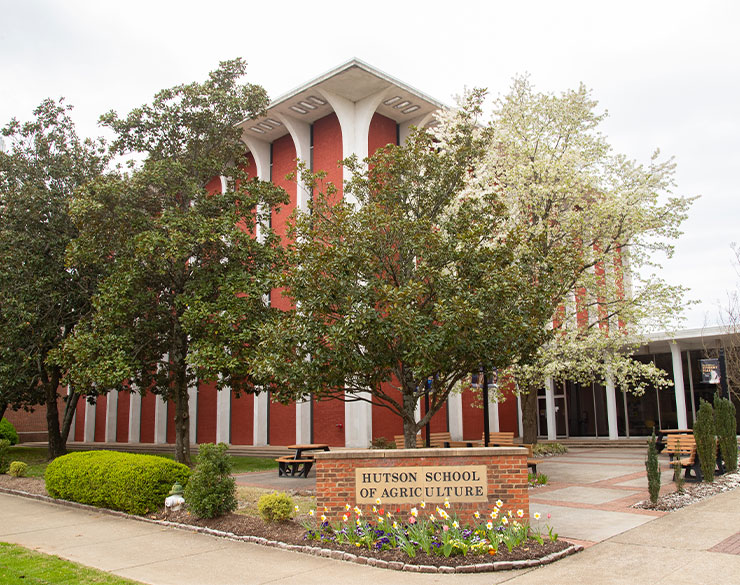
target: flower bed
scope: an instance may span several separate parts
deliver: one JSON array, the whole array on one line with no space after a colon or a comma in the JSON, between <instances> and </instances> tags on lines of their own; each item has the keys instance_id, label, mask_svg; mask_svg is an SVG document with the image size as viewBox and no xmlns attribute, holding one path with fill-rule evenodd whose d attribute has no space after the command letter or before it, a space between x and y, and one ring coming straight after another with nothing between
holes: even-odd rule
<instances>
[{"instance_id":1,"label":"flower bed","mask_svg":"<svg viewBox=\"0 0 740 585\"><path fill-rule=\"evenodd\" d=\"M433 510L423 501L416 507L412 508L407 518L398 517L382 507L382 501L378 499L372 509L372 515L363 513L362 508L345 505L345 512L340 521L331 522L326 515L311 511L311 520L304 523L307 539L323 544L330 543L372 551L401 550L410 560L422 553L427 556L439 556L447 558L457 556L494 556L504 547L510 555L514 549L536 543L542 547L546 539L551 542L557 542L557 536L549 526L543 538L539 513L533 514L537 524L533 527L521 520L526 516L523 510L506 510L502 501L498 500L492 510L484 515L477 511L473 514L477 522L471 525L463 525L450 510L451 506L448 500Z\"/></svg>"}]
</instances>

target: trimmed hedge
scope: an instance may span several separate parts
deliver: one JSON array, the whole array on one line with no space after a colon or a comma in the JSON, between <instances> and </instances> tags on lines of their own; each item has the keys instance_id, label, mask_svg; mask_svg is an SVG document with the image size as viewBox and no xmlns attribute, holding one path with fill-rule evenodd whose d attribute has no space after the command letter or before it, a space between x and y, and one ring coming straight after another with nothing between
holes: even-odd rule
<instances>
[{"instance_id":1,"label":"trimmed hedge","mask_svg":"<svg viewBox=\"0 0 740 585\"><path fill-rule=\"evenodd\" d=\"M176 480L185 485L190 475L189 467L159 456L105 451L73 452L57 458L47 466L45 477L47 493L52 497L140 515L153 511L163 506L165 499Z\"/></svg>"},{"instance_id":2,"label":"trimmed hedge","mask_svg":"<svg viewBox=\"0 0 740 585\"><path fill-rule=\"evenodd\" d=\"M0 439L7 439L10 443L10 445L14 445L18 443L19 439L18 435L14 426L5 418L0 419Z\"/></svg>"}]
</instances>

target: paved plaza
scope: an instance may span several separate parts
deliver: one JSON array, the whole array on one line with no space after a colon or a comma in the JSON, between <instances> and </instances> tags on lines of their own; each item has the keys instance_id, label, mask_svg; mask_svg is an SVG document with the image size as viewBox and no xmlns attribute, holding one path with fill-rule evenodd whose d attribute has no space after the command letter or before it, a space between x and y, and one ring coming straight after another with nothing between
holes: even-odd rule
<instances>
[{"instance_id":1,"label":"paved plaza","mask_svg":"<svg viewBox=\"0 0 740 585\"><path fill-rule=\"evenodd\" d=\"M527 584L658 584L675 585L711 582L716 585L737 584L740 566L740 490L723 493L670 514L633 509L631 504L647 497L643 449L593 449L574 449L566 455L546 460L537 468L551 478L547 486L530 491L531 510L551 515L549 522L562 537L586 545L585 551L541 568L491 573L455 575L401 573L174 529L95 511L0 494L0 539L155 585L229 585L366 583L376 585L404 583ZM276 472L237 476L239 483L286 489L295 480L278 479ZM664 476L664 489L673 490L669 471ZM310 489L310 478L303 489Z\"/></svg>"}]
</instances>

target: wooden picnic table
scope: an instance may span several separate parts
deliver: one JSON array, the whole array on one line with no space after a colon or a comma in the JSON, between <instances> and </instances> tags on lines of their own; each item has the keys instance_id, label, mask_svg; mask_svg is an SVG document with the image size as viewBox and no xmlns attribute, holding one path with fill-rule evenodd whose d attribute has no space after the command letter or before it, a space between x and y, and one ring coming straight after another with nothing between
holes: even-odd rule
<instances>
[{"instance_id":1,"label":"wooden picnic table","mask_svg":"<svg viewBox=\"0 0 740 585\"><path fill-rule=\"evenodd\" d=\"M298 444L286 446L290 449L294 450L293 456L286 456L275 459L279 465L279 476L292 477L306 477L313 465L314 459L310 452L315 451L329 451L329 444L323 444L313 443L311 444Z\"/></svg>"}]
</instances>

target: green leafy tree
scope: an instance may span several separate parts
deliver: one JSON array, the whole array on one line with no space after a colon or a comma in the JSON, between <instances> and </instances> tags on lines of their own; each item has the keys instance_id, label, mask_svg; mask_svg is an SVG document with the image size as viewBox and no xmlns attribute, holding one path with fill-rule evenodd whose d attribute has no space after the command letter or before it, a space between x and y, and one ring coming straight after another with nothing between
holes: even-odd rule
<instances>
[{"instance_id":1,"label":"green leafy tree","mask_svg":"<svg viewBox=\"0 0 740 585\"><path fill-rule=\"evenodd\" d=\"M668 386L665 374L650 364L643 364L628 357L644 331L672 324L681 305L682 288L670 286L652 276L644 277L643 270L652 267L657 253L672 253L671 240L679 235L678 227L685 218L692 199L671 196L674 166L671 160L660 162L657 152L647 168L614 153L598 127L606 115L596 112L597 103L584 86L555 95L537 92L527 78L515 78L509 93L497 100L492 121L492 146L475 171L481 180L492 184L520 238L512 252L514 261L533 264L534 277L529 286L538 287L552 280L556 280L554 309L537 326L556 330L530 357L513 363L511 370L522 398L524 442L537 442L537 390L542 388L547 377L557 380L569 379L585 383L613 378L617 387L640 395L648 384Z\"/></svg>"},{"instance_id":2,"label":"green leafy tree","mask_svg":"<svg viewBox=\"0 0 740 585\"><path fill-rule=\"evenodd\" d=\"M104 389L131 387L174 401L177 461L190 463L188 387L195 379L209 379L236 392L254 390L255 379L249 373L250 355L258 343L257 327L273 314L263 299L272 287L271 275L280 259L280 244L268 227L269 214L276 205L286 202L285 193L270 184L248 179L242 165L246 150L235 124L262 111L267 99L263 88L239 82L246 69L243 60L225 61L205 82L181 85L158 92L151 104L137 108L123 118L112 112L102 116L102 122L118 134L112 149L119 154L135 153L144 159L130 173L102 178L82 189L72 213L81 234L69 249L70 266L86 266L104 257L109 273L93 301L94 311L69 340L60 359L71 364L70 380Z\"/></svg>"},{"instance_id":3,"label":"green leafy tree","mask_svg":"<svg viewBox=\"0 0 740 585\"><path fill-rule=\"evenodd\" d=\"M50 354L68 339L80 319L89 312L91 298L98 279L98 266L94 263L84 269L69 269L65 264L65 249L79 233L69 214L76 190L100 175L108 162L104 143L79 139L69 112L72 106L46 99L34 111L34 120L22 123L15 119L2 129L2 135L8 138L8 151L0 154L0 289L2 296L0 307L0 414L9 406L16 408L45 404L50 458L64 454L74 410L81 392L86 393L87 387L76 387L66 402L61 422L58 406L59 390L65 371L61 365L50 361Z\"/></svg>"},{"instance_id":4,"label":"green leafy tree","mask_svg":"<svg viewBox=\"0 0 740 585\"><path fill-rule=\"evenodd\" d=\"M473 92L461 107L443 118L433 131L417 130L403 146L387 146L362 163L352 158L344 163L351 180L344 184L344 199L337 203L332 186L322 184L321 177L311 176L307 181L316 194L307 213L295 213L288 264L279 283L298 309L285 314L284 319L267 329L255 370L272 381L273 395L282 401L308 396L370 402L390 410L402 419L406 447L415 446L417 433L444 404L449 395L469 373L484 364L500 368L527 358L550 334L543 325L561 291L557 279L542 277L544 272L557 270L549 257L536 264L515 256L521 237L518 224L509 222L507 210L493 186L471 172L491 147L489 131L477 124L483 92ZM417 421L415 409L429 379L430 409ZM574 261L565 248L556 260L566 264Z\"/></svg>"}]
</instances>

